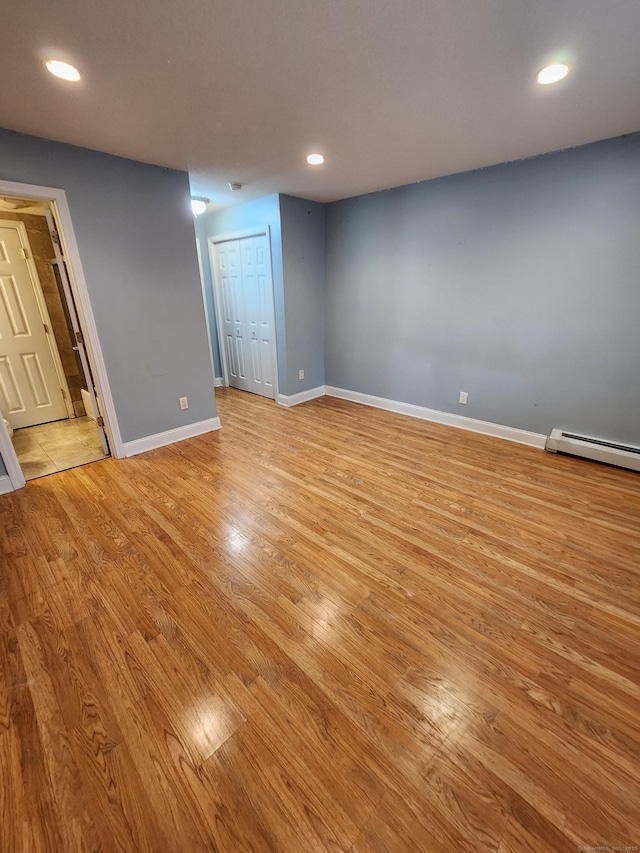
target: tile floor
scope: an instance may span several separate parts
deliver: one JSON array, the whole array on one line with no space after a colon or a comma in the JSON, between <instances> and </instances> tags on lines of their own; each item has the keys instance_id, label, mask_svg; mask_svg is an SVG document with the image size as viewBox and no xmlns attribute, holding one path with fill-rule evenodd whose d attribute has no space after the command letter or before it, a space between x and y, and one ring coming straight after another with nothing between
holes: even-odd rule
<instances>
[{"instance_id":1,"label":"tile floor","mask_svg":"<svg viewBox=\"0 0 640 853\"><path fill-rule=\"evenodd\" d=\"M53 422L15 430L13 436L13 444L26 480L32 479L95 461L105 457L101 444L98 429L94 421L87 417L83 417Z\"/></svg>"}]
</instances>

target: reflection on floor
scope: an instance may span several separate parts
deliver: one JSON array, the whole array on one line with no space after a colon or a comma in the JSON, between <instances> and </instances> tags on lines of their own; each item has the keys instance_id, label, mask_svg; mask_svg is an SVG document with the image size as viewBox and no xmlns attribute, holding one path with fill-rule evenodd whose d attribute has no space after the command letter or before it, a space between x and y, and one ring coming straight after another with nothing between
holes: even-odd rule
<instances>
[{"instance_id":1,"label":"reflection on floor","mask_svg":"<svg viewBox=\"0 0 640 853\"><path fill-rule=\"evenodd\" d=\"M92 462L105 458L96 422L87 417L83 417L54 422L15 430L13 436L13 444L26 480L32 479Z\"/></svg>"}]
</instances>

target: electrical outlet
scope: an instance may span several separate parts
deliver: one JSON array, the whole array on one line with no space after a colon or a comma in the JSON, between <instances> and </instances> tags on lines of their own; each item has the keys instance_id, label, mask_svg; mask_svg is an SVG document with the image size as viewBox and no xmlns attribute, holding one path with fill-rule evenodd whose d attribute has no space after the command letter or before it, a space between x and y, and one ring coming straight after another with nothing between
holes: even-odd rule
<instances>
[{"instance_id":1,"label":"electrical outlet","mask_svg":"<svg viewBox=\"0 0 640 853\"><path fill-rule=\"evenodd\" d=\"M467 404L468 398L468 392L464 391L461 391L459 395L459 403L463 404Z\"/></svg>"},{"instance_id":2,"label":"electrical outlet","mask_svg":"<svg viewBox=\"0 0 640 853\"><path fill-rule=\"evenodd\" d=\"M299 370L299 380L303 380L305 374L304 369L300 369L302 370Z\"/></svg>"},{"instance_id":3,"label":"electrical outlet","mask_svg":"<svg viewBox=\"0 0 640 853\"><path fill-rule=\"evenodd\" d=\"M179 399L180 409L183 410L188 409L188 398L186 397L182 397L180 398Z\"/></svg>"}]
</instances>

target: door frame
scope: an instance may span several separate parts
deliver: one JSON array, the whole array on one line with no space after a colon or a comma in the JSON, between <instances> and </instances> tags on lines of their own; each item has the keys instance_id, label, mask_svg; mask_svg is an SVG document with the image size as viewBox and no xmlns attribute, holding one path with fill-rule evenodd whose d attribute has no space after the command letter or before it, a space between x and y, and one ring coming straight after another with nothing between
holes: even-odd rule
<instances>
[{"instance_id":1,"label":"door frame","mask_svg":"<svg viewBox=\"0 0 640 853\"><path fill-rule=\"evenodd\" d=\"M49 203L58 228L62 252L66 261L69 280L94 382L100 398L101 410L112 456L124 459L125 454L95 320L65 190L57 188L0 180L0 195L21 198L33 198ZM3 459L14 490L25 486L25 479L12 443L0 417L0 454Z\"/></svg>"},{"instance_id":2,"label":"door frame","mask_svg":"<svg viewBox=\"0 0 640 853\"><path fill-rule=\"evenodd\" d=\"M210 361L212 374L214 378L214 388L216 378L215 363L211 335L211 328L206 290L205 278L203 264L201 238L196 234L196 248L200 277L201 288L204 310ZM214 310L217 310L214 304Z\"/></svg>"},{"instance_id":3,"label":"door frame","mask_svg":"<svg viewBox=\"0 0 640 853\"><path fill-rule=\"evenodd\" d=\"M224 335L221 310L222 302L221 286L216 271L215 254L216 244L260 236L266 236L269 250L269 266L271 274L271 293L273 316L273 331L275 346L275 397L273 401L277 401L279 394L278 349L278 341L275 304L275 298L270 225L226 233L207 237L214 301L216 326L218 337L218 346L221 362L223 377L223 386L229 387L229 380L226 353L224 345Z\"/></svg>"},{"instance_id":4,"label":"door frame","mask_svg":"<svg viewBox=\"0 0 640 853\"><path fill-rule=\"evenodd\" d=\"M67 381L60 356L57 342L55 338L47 305L45 300L41 282L33 256L25 224L19 220L6 220L0 215L0 227L12 227L16 226L22 247L26 249L27 253L25 260L41 318L45 328L48 347L51 353L58 381L63 392L65 408L69 418L75 418L75 413Z\"/></svg>"}]
</instances>

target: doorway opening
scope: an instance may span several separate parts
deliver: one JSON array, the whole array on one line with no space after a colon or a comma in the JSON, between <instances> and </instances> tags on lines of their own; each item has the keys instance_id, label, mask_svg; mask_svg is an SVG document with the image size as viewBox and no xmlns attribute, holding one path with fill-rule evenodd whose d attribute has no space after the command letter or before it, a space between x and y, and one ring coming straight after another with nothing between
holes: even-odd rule
<instances>
[{"instance_id":1,"label":"doorway opening","mask_svg":"<svg viewBox=\"0 0 640 853\"><path fill-rule=\"evenodd\" d=\"M277 354L275 312L269 228L255 231L209 238L209 246L214 295L214 301L224 385L261 395L276 400L278 395Z\"/></svg>"},{"instance_id":2,"label":"doorway opening","mask_svg":"<svg viewBox=\"0 0 640 853\"><path fill-rule=\"evenodd\" d=\"M54 204L44 199L1 194L0 199L0 407L3 423L0 429L6 430L23 477L28 480L105 458L110 452L74 297L71 287L69 263L64 251L65 244Z\"/></svg>"}]
</instances>

